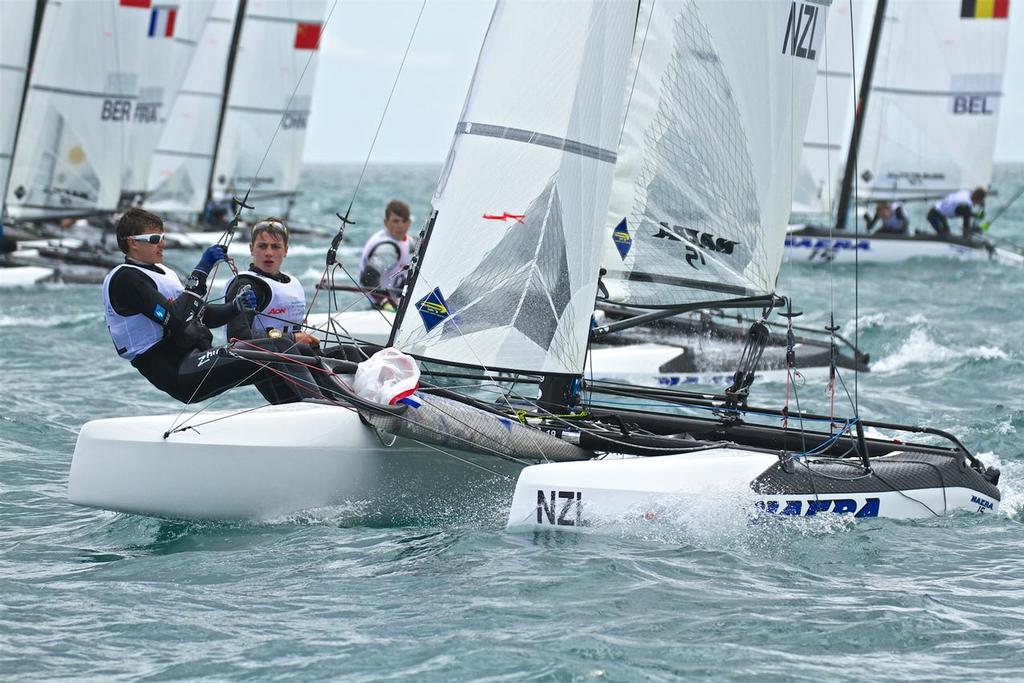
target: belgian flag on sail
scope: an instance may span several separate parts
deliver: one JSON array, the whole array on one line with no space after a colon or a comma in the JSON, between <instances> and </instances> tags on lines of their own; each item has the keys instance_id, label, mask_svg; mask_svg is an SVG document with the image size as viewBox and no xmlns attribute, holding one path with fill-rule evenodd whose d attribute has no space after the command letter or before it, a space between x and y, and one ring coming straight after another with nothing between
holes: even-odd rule
<instances>
[{"instance_id":1,"label":"belgian flag on sail","mask_svg":"<svg viewBox=\"0 0 1024 683\"><path fill-rule=\"evenodd\" d=\"M1008 15L1009 0L961 0L961 18L996 19L1006 19Z\"/></svg>"}]
</instances>

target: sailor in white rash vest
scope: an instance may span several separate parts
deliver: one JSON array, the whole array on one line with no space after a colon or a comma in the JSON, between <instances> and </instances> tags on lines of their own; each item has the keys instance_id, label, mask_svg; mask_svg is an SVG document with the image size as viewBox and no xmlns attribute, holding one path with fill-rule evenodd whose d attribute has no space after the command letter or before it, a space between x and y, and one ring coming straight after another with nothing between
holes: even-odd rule
<instances>
[{"instance_id":1,"label":"sailor in white rash vest","mask_svg":"<svg viewBox=\"0 0 1024 683\"><path fill-rule=\"evenodd\" d=\"M213 266L227 257L221 244L207 248L185 286L172 270L163 265L163 222L157 215L133 207L124 213L117 225L117 242L127 259L109 273L103 285L105 318L117 353L127 360L156 387L184 403L204 400L239 385L255 384L270 402L291 402L306 397L323 397L306 367L285 363L264 367L238 357L221 355L212 345L211 327L218 327L256 307L256 298L250 287L241 287L236 297L226 304L205 304L206 281ZM247 343L276 352L303 352L290 341L282 339L262 339ZM282 373L288 375L289 380L283 392L280 386Z\"/></svg>"},{"instance_id":2,"label":"sailor in white rash vest","mask_svg":"<svg viewBox=\"0 0 1024 683\"><path fill-rule=\"evenodd\" d=\"M316 347L320 341L315 337L302 331L306 313L306 302L304 290L297 278L280 270L288 252L288 231L285 222L278 218L269 218L254 224L251 233L250 252L253 259L248 271L241 272L227 284L225 291L225 300L233 300L243 286L251 287L256 297L256 310L230 320L227 327L229 339L248 339L271 336L277 333L294 341Z\"/></svg>"},{"instance_id":3,"label":"sailor in white rash vest","mask_svg":"<svg viewBox=\"0 0 1024 683\"><path fill-rule=\"evenodd\" d=\"M384 228L370 237L363 250L360 262L359 285L367 290L367 296L376 308L396 307L398 294L406 283L408 267L415 251L415 244L408 234L411 223L411 217L409 205L399 200L393 200L386 206Z\"/></svg>"},{"instance_id":4,"label":"sailor in white rash vest","mask_svg":"<svg viewBox=\"0 0 1024 683\"><path fill-rule=\"evenodd\" d=\"M930 224L940 236L948 238L950 234L949 218L961 217L963 221L963 239L971 239L976 231L974 222L982 220L984 216L984 209L987 193L984 188L979 187L972 191L962 190L949 194L931 207L926 217ZM986 228L988 224L982 224L979 230Z\"/></svg>"}]
</instances>

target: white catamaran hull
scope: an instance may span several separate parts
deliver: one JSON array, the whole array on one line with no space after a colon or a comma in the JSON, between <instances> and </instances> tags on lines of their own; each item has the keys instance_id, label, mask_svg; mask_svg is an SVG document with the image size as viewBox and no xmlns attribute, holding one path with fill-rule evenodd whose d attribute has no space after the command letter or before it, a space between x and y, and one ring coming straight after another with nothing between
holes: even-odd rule
<instances>
[{"instance_id":1,"label":"white catamaran hull","mask_svg":"<svg viewBox=\"0 0 1024 683\"><path fill-rule=\"evenodd\" d=\"M1000 500L967 487L935 487L896 491L880 487L876 490L766 495L756 493L751 483L779 464L776 455L729 448L718 448L698 453L645 458L609 459L579 463L552 463L528 467L520 474L508 521L508 529L518 531L549 529L579 531L605 524L683 524L688 522L709 523L731 516L742 521L756 516L805 517L824 515L844 515L850 517L907 519L931 517L959 510L979 512L995 512Z\"/></svg>"},{"instance_id":2,"label":"white catamaran hull","mask_svg":"<svg viewBox=\"0 0 1024 683\"><path fill-rule=\"evenodd\" d=\"M29 266L7 266L5 267L0 267L0 288L27 287L32 286L51 279L55 276L53 269L43 267Z\"/></svg>"},{"instance_id":3,"label":"white catamaran hull","mask_svg":"<svg viewBox=\"0 0 1024 683\"><path fill-rule=\"evenodd\" d=\"M405 440L381 439L373 428L364 425L353 410L318 404L306 403L269 407L208 423L229 413L202 413L195 428L162 437L175 421L175 415L104 419L88 422L80 432L69 475L68 496L72 504L165 518L235 521L276 519L294 512L330 506L344 506L353 519L393 521L404 516L423 516L442 505L439 501L458 498L460 491L476 490L503 478L521 468L502 459L468 453L449 454Z\"/></svg>"},{"instance_id":4,"label":"white catamaran hull","mask_svg":"<svg viewBox=\"0 0 1024 683\"><path fill-rule=\"evenodd\" d=\"M996 247L987 248L983 245L970 246L955 242L936 239L879 237L853 235L845 236L837 233L833 237L817 235L803 235L791 233L785 239L785 258L791 262L809 261L814 262L855 263L883 263L898 262L921 257L939 257L975 260L990 260L1009 265L1024 265L1024 255Z\"/></svg>"},{"instance_id":5,"label":"white catamaran hull","mask_svg":"<svg viewBox=\"0 0 1024 683\"><path fill-rule=\"evenodd\" d=\"M172 415L99 420L87 423L79 435L69 477L68 500L79 505L166 518L239 521L267 521L305 510L336 506L341 517L357 522L397 523L442 517L466 506L466 499L504 510L512 498L508 528L579 528L606 522L690 517L709 501L723 501L743 512L801 516L829 513L859 517L927 517L957 509L986 512L998 509L999 492L969 468L959 468L951 456L893 454L872 460L874 469L904 490L874 486L854 462L822 461L785 470L775 454L729 446L650 458L608 454L605 458L524 466L546 459L570 460L591 455L549 434L524 427L516 421L438 397L421 397L419 405L400 415L369 416L377 427L368 426L352 409L315 403L273 406L242 414L204 413L191 428L163 437L176 418ZM475 439L476 452L452 447Z\"/></svg>"}]
</instances>

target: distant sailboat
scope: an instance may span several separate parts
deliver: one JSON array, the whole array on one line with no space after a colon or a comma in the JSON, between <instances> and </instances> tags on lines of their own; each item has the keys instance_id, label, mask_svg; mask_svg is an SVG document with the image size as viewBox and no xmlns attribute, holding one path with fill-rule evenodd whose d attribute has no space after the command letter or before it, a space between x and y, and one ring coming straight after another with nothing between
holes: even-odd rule
<instances>
[{"instance_id":1,"label":"distant sailboat","mask_svg":"<svg viewBox=\"0 0 1024 683\"><path fill-rule=\"evenodd\" d=\"M139 100L135 103L122 171L121 192L123 203L138 204L145 197L151 166L158 143L166 137L174 106L182 96L183 82L191 64L195 65L195 56L214 4L213 0L190 0L175 6L154 4L150 9L145 58L141 63L138 88ZM208 63L206 68L214 72L215 63ZM173 132L180 134L185 132L178 129Z\"/></svg>"},{"instance_id":2,"label":"distant sailboat","mask_svg":"<svg viewBox=\"0 0 1024 683\"><path fill-rule=\"evenodd\" d=\"M203 213L208 198L219 126L227 85L229 63L236 36L236 23L239 19L239 0L215 0L206 21L181 88L171 108L163 133L155 150L146 187L145 208L159 213L197 216Z\"/></svg>"},{"instance_id":3,"label":"distant sailboat","mask_svg":"<svg viewBox=\"0 0 1024 683\"><path fill-rule=\"evenodd\" d=\"M0 218L7 223L6 191L12 157L24 99L28 73L43 6L42 2L0 2L0 91L0 203L2 207ZM7 254L17 248L14 239L8 235L0 243L0 287L12 287L29 286L53 277L54 269L43 266L29 265L12 259Z\"/></svg>"},{"instance_id":4,"label":"distant sailboat","mask_svg":"<svg viewBox=\"0 0 1024 683\"><path fill-rule=\"evenodd\" d=\"M975 240L956 237L940 238L925 224L920 234L853 234L858 205L877 202L933 202L954 191L988 186L992 177L993 156L1009 34L1008 1L981 3L941 0L928 3L880 0L876 8L865 61L856 118L851 121L849 137L830 130L829 144L845 143L846 156L844 168L832 167L833 177L841 179L834 215L839 235L817 226L792 231L785 245L791 259L845 262L897 261L919 256L954 256L993 259L1016 265L1024 263L1024 255ZM842 92L831 97L828 116L847 121ZM794 210L830 210L826 202L811 203L806 192Z\"/></svg>"},{"instance_id":5,"label":"distant sailboat","mask_svg":"<svg viewBox=\"0 0 1024 683\"><path fill-rule=\"evenodd\" d=\"M249 199L258 205L260 213L267 213L267 200L289 200L296 195L314 84L320 38L326 0L294 0L284 3L261 0L249 0L246 7L213 174L211 190L213 199L222 201L249 191Z\"/></svg>"},{"instance_id":6,"label":"distant sailboat","mask_svg":"<svg viewBox=\"0 0 1024 683\"><path fill-rule=\"evenodd\" d=\"M7 213L17 219L38 219L101 214L116 211L120 202L123 164L127 154L133 114L139 101L140 70L144 59L151 13L148 0L109 0L99 3L75 2L47 2L14 156L6 199Z\"/></svg>"}]
</instances>

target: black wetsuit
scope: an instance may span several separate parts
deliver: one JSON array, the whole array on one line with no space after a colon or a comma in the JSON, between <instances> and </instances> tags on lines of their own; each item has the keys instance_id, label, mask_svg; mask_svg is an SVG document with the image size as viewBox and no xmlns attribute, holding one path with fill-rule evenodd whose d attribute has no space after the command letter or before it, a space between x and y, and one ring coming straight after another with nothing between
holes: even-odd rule
<instances>
[{"instance_id":1,"label":"black wetsuit","mask_svg":"<svg viewBox=\"0 0 1024 683\"><path fill-rule=\"evenodd\" d=\"M212 343L213 336L209 328L222 326L240 314L234 304L204 304L202 297L206 292L206 274L194 270L184 293L168 304L160 294L153 280L133 268L121 268L110 280L108 291L111 305L116 313L125 317L140 314L164 327L164 338L132 360L132 365L156 387L186 404L208 399L236 386L254 384L270 403L293 402L305 397L322 397L307 368L286 363L273 366L278 371L289 375L291 382L282 379L269 370L249 360L220 355ZM308 347L283 338L254 340L245 343L270 351L313 355ZM157 270L152 265L129 261L135 267ZM156 310L168 311L162 319L156 315Z\"/></svg>"},{"instance_id":2,"label":"black wetsuit","mask_svg":"<svg viewBox=\"0 0 1024 683\"><path fill-rule=\"evenodd\" d=\"M944 238L949 238L951 234L950 226L946 216L941 213L937 208L931 207L926 217L928 221L940 236ZM955 208L955 215L962 217L963 221L963 238L970 239L974 233L972 222L974 216L971 206L965 204L961 204Z\"/></svg>"},{"instance_id":3,"label":"black wetsuit","mask_svg":"<svg viewBox=\"0 0 1024 683\"><path fill-rule=\"evenodd\" d=\"M246 284L250 285L256 297L257 302L256 311L246 313L231 319L227 325L228 339L252 339L254 335L251 326L257 311L264 311L269 305L273 295L270 286L259 277L251 276L248 272L239 272L237 277L230 283L225 293L225 301L233 301L241 287ZM286 284L291 281L291 277L283 273L273 275L258 268L251 263L249 270L263 276ZM292 334L288 334L283 337L293 338Z\"/></svg>"}]
</instances>

